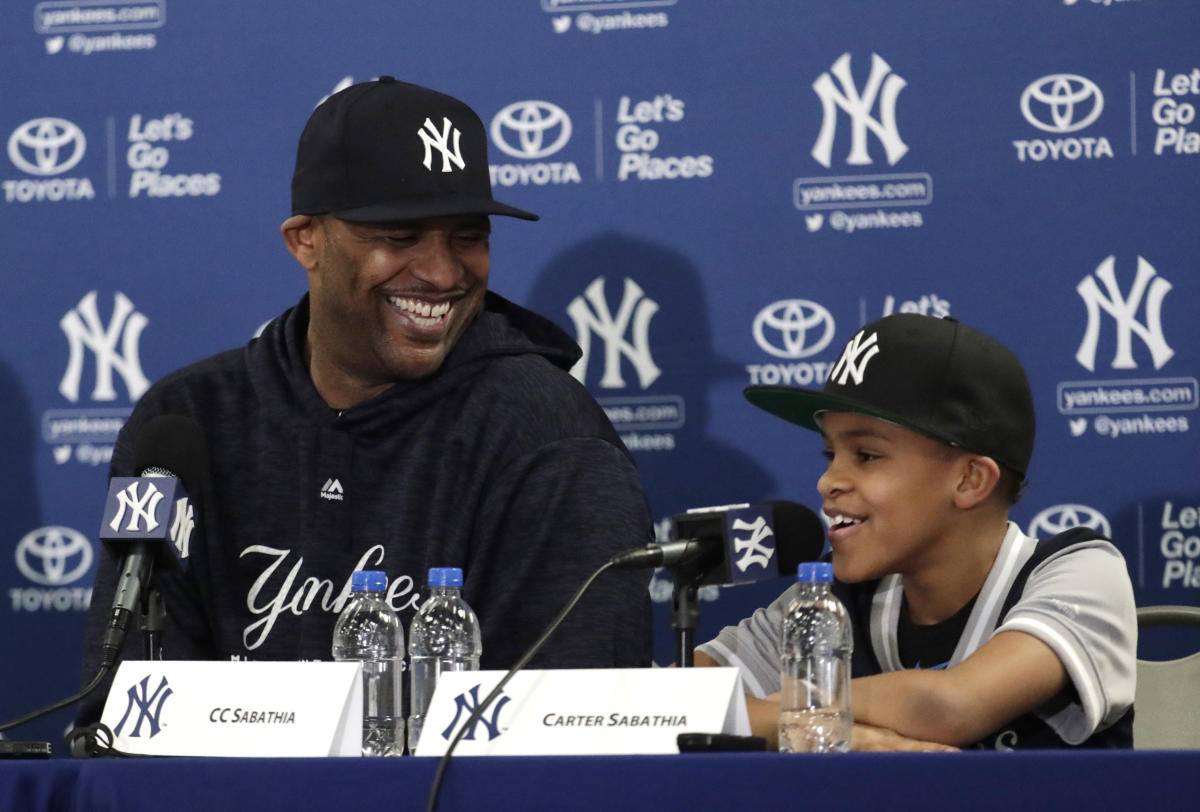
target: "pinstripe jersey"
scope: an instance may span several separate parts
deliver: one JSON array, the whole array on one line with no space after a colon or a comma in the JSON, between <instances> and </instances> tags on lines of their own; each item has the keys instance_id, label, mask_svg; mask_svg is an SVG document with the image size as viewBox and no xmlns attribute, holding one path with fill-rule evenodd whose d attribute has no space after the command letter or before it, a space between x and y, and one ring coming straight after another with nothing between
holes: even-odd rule
<instances>
[{"instance_id":1,"label":"pinstripe jersey","mask_svg":"<svg viewBox=\"0 0 1200 812\"><path fill-rule=\"evenodd\" d=\"M1060 696L983 738L976 747L1018 749L1076 746L1129 747L1132 743L1132 705L1136 674L1136 608L1124 560L1116 547L1089 528L1075 528L1040 542L1024 535L1011 521L1004 541L972 609L947 666L957 665L1000 631L1020 631L1038 638L1056 653L1068 673L1069 685ZM835 583L834 590L850 612L855 636L853 676L859 677L903 669L896 637L903 599L903 579L896 574L878 580L854 584ZM765 696L779 689L779 636L783 614L794 595L794 586L771 604L699 648L719 662L739 667L750 694Z\"/></svg>"}]
</instances>

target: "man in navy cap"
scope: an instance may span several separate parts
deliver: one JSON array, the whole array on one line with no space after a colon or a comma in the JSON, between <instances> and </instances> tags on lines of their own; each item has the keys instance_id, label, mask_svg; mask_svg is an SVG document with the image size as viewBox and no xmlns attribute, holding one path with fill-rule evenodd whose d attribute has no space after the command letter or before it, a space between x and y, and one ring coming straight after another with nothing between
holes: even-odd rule
<instances>
[{"instance_id":1,"label":"man in navy cap","mask_svg":"<svg viewBox=\"0 0 1200 812\"><path fill-rule=\"evenodd\" d=\"M591 572L616 553L652 540L652 522L633 460L599 406L569 373L581 350L558 326L488 291L490 214L538 219L491 197L485 127L461 100L384 76L335 93L314 111L300 139L292 187L292 216L281 226L285 245L307 272L310 292L245 347L220 354L164 378L143 396L120 436L109 473L135 476L133 446L146 421L161 414L186 415L201 425L211 457L211 473L203 483L187 483L199 507L186 568L156 576L168 612L163 651L170 659L328 659L334 622L348 595L351 572L362 568L387 571L389 600L407 627L422 595L428 568L451 565L464 569L464 596L482 620L482 668L508 668L518 659ZM532 663L532 667L626 667L650 664L648 575L634 572L601 577ZM83 679L92 678L116 577L114 562L105 557L96 576ZM88 722L98 714L102 693L80 715ZM127 639L126 654L137 658L141 643L136 634Z\"/></svg>"}]
</instances>

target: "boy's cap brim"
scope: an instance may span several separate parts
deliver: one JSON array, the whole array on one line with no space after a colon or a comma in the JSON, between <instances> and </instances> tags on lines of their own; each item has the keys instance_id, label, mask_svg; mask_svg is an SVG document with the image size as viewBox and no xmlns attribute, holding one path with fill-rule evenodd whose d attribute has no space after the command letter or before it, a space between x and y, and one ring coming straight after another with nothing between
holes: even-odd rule
<instances>
[{"instance_id":1,"label":"boy's cap brim","mask_svg":"<svg viewBox=\"0 0 1200 812\"><path fill-rule=\"evenodd\" d=\"M893 412L872 407L851 399L814 390L806 390L783 386L756 385L747 387L742 391L749 402L769 413L799 426L821 433L823 429L819 421L819 415L825 412L840 412L860 414L879 419L916 431L951 445L958 445L954 439L943 436L933 428L919 425Z\"/></svg>"},{"instance_id":2,"label":"boy's cap brim","mask_svg":"<svg viewBox=\"0 0 1200 812\"><path fill-rule=\"evenodd\" d=\"M810 430L821 431L817 414L828 411L853 412L888 421L955 447L987 456L1024 477L1032 455L1036 424L1033 401L1028 379L1016 355L990 337L953 319L910 314L893 314L864 326L851 338L819 391L783 386L750 386L744 391L748 401L768 412Z\"/></svg>"}]
</instances>

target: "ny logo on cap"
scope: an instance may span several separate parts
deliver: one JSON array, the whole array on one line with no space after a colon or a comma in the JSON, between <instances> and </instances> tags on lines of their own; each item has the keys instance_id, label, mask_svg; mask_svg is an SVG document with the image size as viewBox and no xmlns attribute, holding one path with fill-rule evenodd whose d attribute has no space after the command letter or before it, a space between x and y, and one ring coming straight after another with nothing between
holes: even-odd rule
<instances>
[{"instance_id":1,"label":"ny logo on cap","mask_svg":"<svg viewBox=\"0 0 1200 812\"><path fill-rule=\"evenodd\" d=\"M829 374L829 378L840 385L846 385L848 377L853 377L855 385L861 384L868 363L879 351L876 332L866 337L860 332L854 336L846 346L840 358Z\"/></svg>"},{"instance_id":2,"label":"ny logo on cap","mask_svg":"<svg viewBox=\"0 0 1200 812\"><path fill-rule=\"evenodd\" d=\"M440 132L431 120L427 117L418 133L425 147L423 165L428 170L432 171L432 150L436 148L442 154L442 165L441 172L446 173L453 171L451 166L452 162L459 169L465 169L465 164L460 151L460 142L461 132L453 126L448 118L443 117L442 128ZM453 151L450 146L451 130L453 134Z\"/></svg>"}]
</instances>

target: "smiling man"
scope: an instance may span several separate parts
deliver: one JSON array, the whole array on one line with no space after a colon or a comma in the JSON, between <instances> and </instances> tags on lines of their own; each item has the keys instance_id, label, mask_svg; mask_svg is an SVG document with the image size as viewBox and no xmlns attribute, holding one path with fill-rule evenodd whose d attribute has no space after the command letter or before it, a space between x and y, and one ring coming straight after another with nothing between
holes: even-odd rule
<instances>
[{"instance_id":1,"label":"smiling man","mask_svg":"<svg viewBox=\"0 0 1200 812\"><path fill-rule=\"evenodd\" d=\"M280 228L286 246L308 275L309 293L245 347L215 356L161 379L139 402L114 451L110 475L135 475L134 446L148 419L165 414L189 415L202 427L212 462L209 481L188 484L199 505L187 569L156 576L168 612L163 655L179 659L329 659L333 622L347 599L352 571L379 568L389 575L388 598L407 626L422 596L427 568L450 565L464 569L464 595L482 621L483 669L508 668L528 648L585 578L612 555L653 540L652 522L634 463L602 410L568 371L581 354L577 344L551 322L488 291L490 215L537 219L491 197L485 128L470 107L444 94L385 77L339 91L315 109L300 139L292 187L292 214ZM648 572L601 577L530 666L534 667L630 667L650 664ZM84 681L92 677L116 579L114 561L105 557L96 578L84 663ZM79 717L94 720L104 695L98 691ZM135 632L126 640L126 656L140 658L141 641Z\"/></svg>"}]
</instances>

